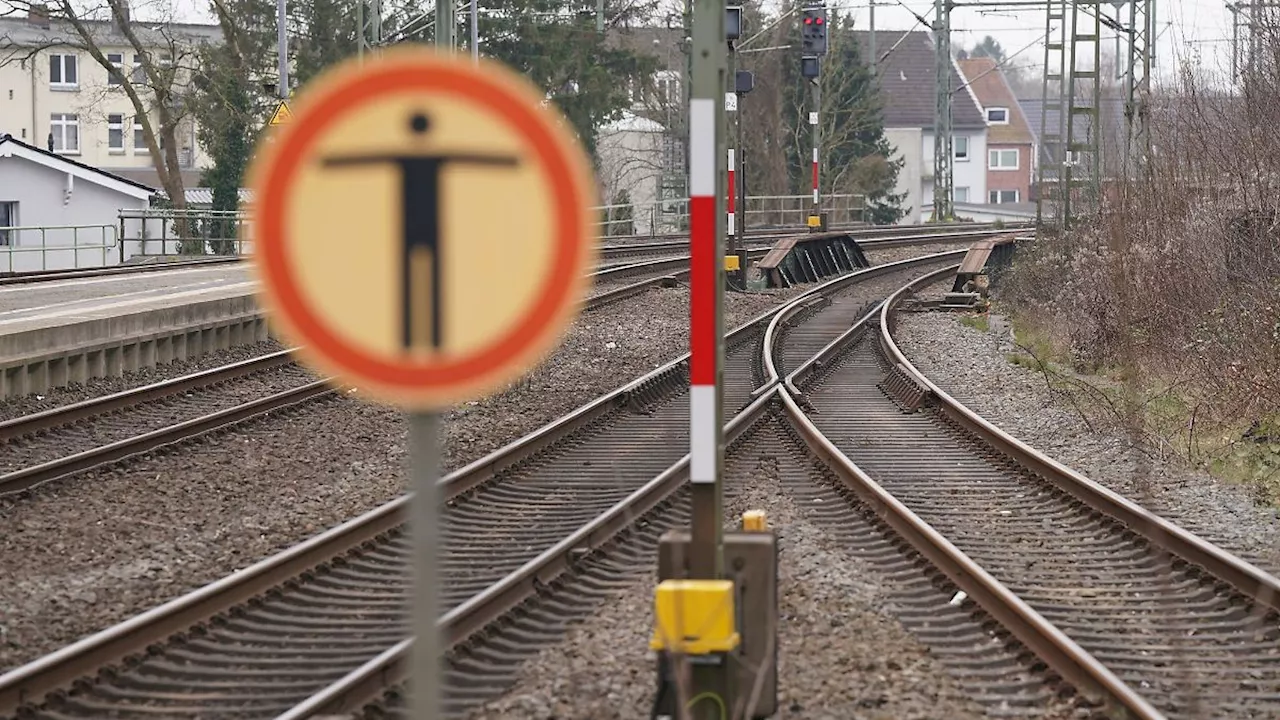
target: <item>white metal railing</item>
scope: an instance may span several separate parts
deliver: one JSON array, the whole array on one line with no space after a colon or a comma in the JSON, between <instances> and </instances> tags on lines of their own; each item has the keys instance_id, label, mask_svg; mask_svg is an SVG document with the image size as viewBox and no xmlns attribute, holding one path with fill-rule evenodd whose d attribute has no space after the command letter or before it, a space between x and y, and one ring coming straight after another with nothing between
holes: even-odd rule
<instances>
[{"instance_id":1,"label":"white metal railing","mask_svg":"<svg viewBox=\"0 0 1280 720\"><path fill-rule=\"evenodd\" d=\"M133 209L121 210L118 215L118 231L121 242L121 261L136 256L170 256L175 255L198 256L210 255L235 256L252 253L251 214L245 211L181 210L161 208L140 210Z\"/></svg>"},{"instance_id":2,"label":"white metal railing","mask_svg":"<svg viewBox=\"0 0 1280 720\"><path fill-rule=\"evenodd\" d=\"M115 224L99 225L23 226L0 226L0 273L33 272L101 267L115 263L118 244L118 237Z\"/></svg>"},{"instance_id":3,"label":"white metal railing","mask_svg":"<svg viewBox=\"0 0 1280 720\"><path fill-rule=\"evenodd\" d=\"M605 205L592 207L598 217L594 224L603 236L652 235L678 232L688 228L688 201L684 198L670 200L626 205ZM813 208L812 195L788 195L784 196L747 196L744 208L736 210L748 227L762 225L777 226L804 226ZM864 221L865 196L850 194L821 194L820 211L827 213L829 225L856 223ZM625 213L629 207L630 217L618 218L619 214Z\"/></svg>"}]
</instances>

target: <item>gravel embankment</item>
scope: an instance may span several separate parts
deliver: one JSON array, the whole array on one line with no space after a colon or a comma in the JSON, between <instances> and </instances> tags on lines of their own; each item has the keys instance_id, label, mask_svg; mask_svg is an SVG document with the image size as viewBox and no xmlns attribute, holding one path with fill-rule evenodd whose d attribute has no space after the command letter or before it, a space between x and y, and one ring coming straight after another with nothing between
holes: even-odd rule
<instances>
[{"instance_id":1,"label":"gravel embankment","mask_svg":"<svg viewBox=\"0 0 1280 720\"><path fill-rule=\"evenodd\" d=\"M1181 463L1161 461L1157 456L1133 450L1122 429L1100 425L1094 417L1092 430L1069 399L1049 389L1043 374L1007 362L1006 355L1016 351L1007 322L993 313L988 332L961 325L959 315L904 313L899 320L896 340L914 365L953 396L1007 432L1066 465L1193 532L1248 559L1272 573L1280 573L1280 511L1257 506L1243 487L1222 482Z\"/></svg>"},{"instance_id":2,"label":"gravel embankment","mask_svg":"<svg viewBox=\"0 0 1280 720\"><path fill-rule=\"evenodd\" d=\"M886 604L883 585L862 560L844 552L801 512L779 481L779 458L789 461L773 430L765 429L747 446L731 455L726 468L730 495L726 502L726 518L737 518L745 509L764 509L779 539L779 661L778 720L826 718L920 720L944 717L959 720L982 716L928 652L898 622L879 609ZM648 648L652 619L652 594L657 574L647 573L596 614L572 630L563 642L526 663L515 688L471 714L472 720L498 717L514 720L631 720L648 716L655 689L655 658Z\"/></svg>"},{"instance_id":3,"label":"gravel embankment","mask_svg":"<svg viewBox=\"0 0 1280 720\"><path fill-rule=\"evenodd\" d=\"M42 487L30 496L0 502L0 648L0 672L229 573L395 497L403 491L404 426L397 412L344 398L314 404L217 435L199 444ZM455 469L687 351L688 301L686 288L656 290L580 316L559 350L520 385L500 395L462 406L446 417L445 465ZM731 327L748 320L799 291L728 295L726 323Z\"/></svg>"},{"instance_id":4,"label":"gravel embankment","mask_svg":"<svg viewBox=\"0 0 1280 720\"><path fill-rule=\"evenodd\" d=\"M41 393L0 400L0 421L14 418L171 379L264 355L286 349L278 342L272 339L265 342L239 346L206 354L194 359L175 362L137 370L118 377L92 379L87 383L49 389Z\"/></svg>"}]
</instances>

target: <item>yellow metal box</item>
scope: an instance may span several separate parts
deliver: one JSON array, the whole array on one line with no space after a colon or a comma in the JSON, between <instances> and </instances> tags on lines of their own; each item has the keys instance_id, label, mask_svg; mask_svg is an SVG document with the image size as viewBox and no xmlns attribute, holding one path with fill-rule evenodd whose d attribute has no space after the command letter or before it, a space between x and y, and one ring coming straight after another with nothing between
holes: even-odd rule
<instances>
[{"instance_id":1,"label":"yellow metal box","mask_svg":"<svg viewBox=\"0 0 1280 720\"><path fill-rule=\"evenodd\" d=\"M658 585L655 594L655 629L651 644L653 650L667 650L695 655L730 652L739 644L739 635L736 629L736 617L734 597L734 583L729 580L665 580Z\"/></svg>"}]
</instances>

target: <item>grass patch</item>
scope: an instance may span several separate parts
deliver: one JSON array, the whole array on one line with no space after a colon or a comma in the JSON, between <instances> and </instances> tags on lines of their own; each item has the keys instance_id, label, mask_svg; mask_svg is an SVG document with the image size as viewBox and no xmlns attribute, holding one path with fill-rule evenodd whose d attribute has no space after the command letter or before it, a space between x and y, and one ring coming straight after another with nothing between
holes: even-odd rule
<instances>
[{"instance_id":1,"label":"grass patch","mask_svg":"<svg viewBox=\"0 0 1280 720\"><path fill-rule=\"evenodd\" d=\"M988 332L990 327L988 317L985 313L978 315L964 315L959 318L960 323L968 327L984 332Z\"/></svg>"}]
</instances>

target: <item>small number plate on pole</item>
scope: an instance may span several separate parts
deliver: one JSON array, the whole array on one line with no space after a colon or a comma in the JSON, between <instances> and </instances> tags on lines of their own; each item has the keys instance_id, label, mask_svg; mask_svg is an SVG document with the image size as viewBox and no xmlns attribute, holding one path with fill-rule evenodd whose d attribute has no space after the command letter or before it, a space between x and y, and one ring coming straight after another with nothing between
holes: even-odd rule
<instances>
[{"instance_id":1,"label":"small number plate on pole","mask_svg":"<svg viewBox=\"0 0 1280 720\"><path fill-rule=\"evenodd\" d=\"M819 116L818 112L809 112L809 125L818 125Z\"/></svg>"},{"instance_id":2,"label":"small number plate on pole","mask_svg":"<svg viewBox=\"0 0 1280 720\"><path fill-rule=\"evenodd\" d=\"M737 109L737 95L733 92L728 92L725 96L725 108L727 112L735 112Z\"/></svg>"}]
</instances>

